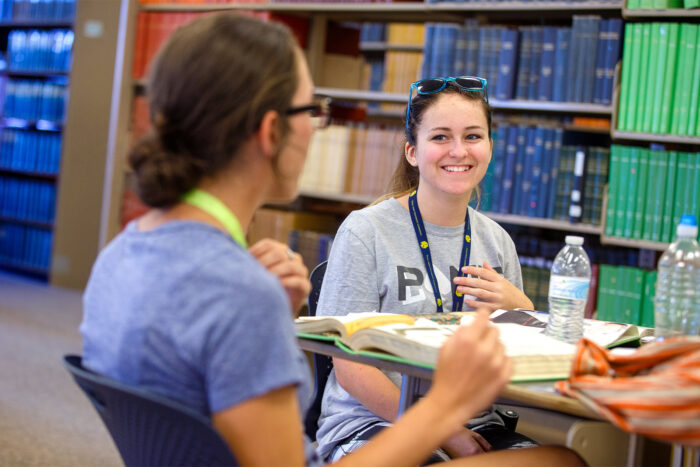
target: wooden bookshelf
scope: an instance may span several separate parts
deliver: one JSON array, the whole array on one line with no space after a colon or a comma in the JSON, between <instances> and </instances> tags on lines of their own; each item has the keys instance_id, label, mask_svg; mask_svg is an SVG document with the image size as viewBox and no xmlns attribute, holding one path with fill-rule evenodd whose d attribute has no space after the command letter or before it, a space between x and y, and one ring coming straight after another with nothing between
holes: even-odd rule
<instances>
[{"instance_id":1,"label":"wooden bookshelf","mask_svg":"<svg viewBox=\"0 0 700 467\"><path fill-rule=\"evenodd\" d=\"M671 143L695 145L700 145L700 137L673 135L667 135L644 133L640 133L616 130L613 130L611 134L613 139L635 141L657 142L662 143Z\"/></svg>"},{"instance_id":2,"label":"wooden bookshelf","mask_svg":"<svg viewBox=\"0 0 700 467\"><path fill-rule=\"evenodd\" d=\"M494 110L519 110L586 115L612 115L612 106L607 106L595 104L560 102L553 102L522 100L505 100L489 99L489 103ZM349 90L332 88L316 88L316 93L340 100L372 102L379 102L405 104L408 99L408 93L391 93L372 91ZM391 115L389 112L386 116Z\"/></svg>"},{"instance_id":3,"label":"wooden bookshelf","mask_svg":"<svg viewBox=\"0 0 700 467\"><path fill-rule=\"evenodd\" d=\"M526 226L553 230L568 231L590 234L598 235L602 234L602 227L588 224L572 223L565 221L556 220L552 219L536 218L525 216L487 212L482 211L482 213L497 222L501 223Z\"/></svg>"},{"instance_id":4,"label":"wooden bookshelf","mask_svg":"<svg viewBox=\"0 0 700 467\"><path fill-rule=\"evenodd\" d=\"M57 76L69 76L71 72L65 71L37 70L28 70L10 69L0 70L0 74L15 77L43 78L49 78Z\"/></svg>"},{"instance_id":5,"label":"wooden bookshelf","mask_svg":"<svg viewBox=\"0 0 700 467\"><path fill-rule=\"evenodd\" d=\"M9 262L3 259L0 259L0 269L6 270L12 272L17 272L23 274L34 276L43 280L48 279L49 275L49 269L15 264Z\"/></svg>"},{"instance_id":6,"label":"wooden bookshelf","mask_svg":"<svg viewBox=\"0 0 700 467\"><path fill-rule=\"evenodd\" d=\"M28 120L12 117L0 118L0 127L22 130L53 131L61 131L64 124L65 123L61 121L47 120L43 119L39 120Z\"/></svg>"},{"instance_id":7,"label":"wooden bookshelf","mask_svg":"<svg viewBox=\"0 0 700 467\"><path fill-rule=\"evenodd\" d=\"M308 190L300 190L299 196L331 201L343 202L356 204L367 205L373 202L378 196L372 196L356 194L331 193Z\"/></svg>"},{"instance_id":8,"label":"wooden bookshelf","mask_svg":"<svg viewBox=\"0 0 700 467\"><path fill-rule=\"evenodd\" d=\"M0 28L35 28L39 29L46 28L67 28L72 29L74 24L70 21L58 20L60 21L40 20L34 20L26 19L24 20L4 20L0 21Z\"/></svg>"},{"instance_id":9,"label":"wooden bookshelf","mask_svg":"<svg viewBox=\"0 0 700 467\"><path fill-rule=\"evenodd\" d=\"M9 223L27 226L47 230L52 230L54 227L53 223L40 222L31 220L8 217L4 216L0 216L0 223Z\"/></svg>"},{"instance_id":10,"label":"wooden bookshelf","mask_svg":"<svg viewBox=\"0 0 700 467\"><path fill-rule=\"evenodd\" d=\"M639 240L626 238L606 236L604 233L601 233L600 240L602 245L610 245L621 246L630 248L647 249L649 250L664 251L668 248L669 244L668 243Z\"/></svg>"},{"instance_id":11,"label":"wooden bookshelf","mask_svg":"<svg viewBox=\"0 0 700 467\"><path fill-rule=\"evenodd\" d=\"M27 171L17 170L9 168L0 168L0 175L7 175L14 176L22 178L38 180L52 181L56 181L58 179L58 175L56 174Z\"/></svg>"},{"instance_id":12,"label":"wooden bookshelf","mask_svg":"<svg viewBox=\"0 0 700 467\"><path fill-rule=\"evenodd\" d=\"M700 18L700 9L630 9L624 8L622 11L622 15L624 19L658 19L669 20L671 19L686 20L690 18Z\"/></svg>"},{"instance_id":13,"label":"wooden bookshelf","mask_svg":"<svg viewBox=\"0 0 700 467\"><path fill-rule=\"evenodd\" d=\"M360 42L359 47L360 52L375 52L396 51L419 52L423 52L423 45L401 44L394 44L386 42L372 42L369 41L365 42Z\"/></svg>"}]
</instances>

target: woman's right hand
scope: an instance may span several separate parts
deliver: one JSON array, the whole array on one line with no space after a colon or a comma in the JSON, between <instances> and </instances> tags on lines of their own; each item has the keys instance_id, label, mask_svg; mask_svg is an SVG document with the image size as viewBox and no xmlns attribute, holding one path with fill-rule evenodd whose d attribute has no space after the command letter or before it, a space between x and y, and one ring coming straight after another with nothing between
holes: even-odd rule
<instances>
[{"instance_id":1,"label":"woman's right hand","mask_svg":"<svg viewBox=\"0 0 700 467\"><path fill-rule=\"evenodd\" d=\"M433 397L435 403L445 406L446 413L452 413L458 418L457 423L463 424L475 414L489 405L509 381L512 373L512 362L505 354L505 350L499 339L499 330L490 324L487 309L480 309L471 325L459 326L454 335L442 346L433 378L432 388L425 397Z\"/></svg>"}]
</instances>

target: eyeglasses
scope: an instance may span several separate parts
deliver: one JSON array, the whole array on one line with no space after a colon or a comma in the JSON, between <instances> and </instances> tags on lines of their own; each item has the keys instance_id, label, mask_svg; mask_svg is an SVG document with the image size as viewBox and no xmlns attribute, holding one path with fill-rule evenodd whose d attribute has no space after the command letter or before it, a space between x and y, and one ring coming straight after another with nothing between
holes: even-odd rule
<instances>
[{"instance_id":1,"label":"eyeglasses","mask_svg":"<svg viewBox=\"0 0 700 467\"><path fill-rule=\"evenodd\" d=\"M311 112L312 124L318 129L322 129L327 127L330 121L330 116L331 98L329 97L320 96L315 98L313 104L286 109L285 115L289 116L305 112Z\"/></svg>"},{"instance_id":2,"label":"eyeglasses","mask_svg":"<svg viewBox=\"0 0 700 467\"><path fill-rule=\"evenodd\" d=\"M452 82L462 90L474 92L483 92L485 101L488 103L487 85L487 80L483 78L471 76L463 76L459 77L433 78L420 80L413 82L410 86L409 98L406 113L406 132L409 133L409 121L411 102L414 88L417 94L422 95L427 95L436 93L445 89L448 83Z\"/></svg>"}]
</instances>

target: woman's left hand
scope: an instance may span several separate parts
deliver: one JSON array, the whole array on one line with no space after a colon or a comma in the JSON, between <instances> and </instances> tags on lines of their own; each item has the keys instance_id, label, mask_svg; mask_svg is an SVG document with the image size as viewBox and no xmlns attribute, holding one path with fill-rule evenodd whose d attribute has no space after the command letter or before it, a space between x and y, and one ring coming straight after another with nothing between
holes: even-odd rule
<instances>
[{"instance_id":1,"label":"woman's left hand","mask_svg":"<svg viewBox=\"0 0 700 467\"><path fill-rule=\"evenodd\" d=\"M534 309L531 301L519 288L515 286L493 269L488 263L484 262L483 267L467 266L462 268L462 272L475 277L455 277L454 282L457 286L457 292L475 297L481 300L464 299L464 303L472 308L485 307L492 311L499 309L513 309L517 308Z\"/></svg>"},{"instance_id":2,"label":"woman's left hand","mask_svg":"<svg viewBox=\"0 0 700 467\"><path fill-rule=\"evenodd\" d=\"M278 277L288 296L291 304L293 315L297 316L301 307L305 302L311 289L309 278L309 272L303 262L300 254L293 252L286 244L267 238L257 242L249 248L249 252L263 265L268 272Z\"/></svg>"}]
</instances>

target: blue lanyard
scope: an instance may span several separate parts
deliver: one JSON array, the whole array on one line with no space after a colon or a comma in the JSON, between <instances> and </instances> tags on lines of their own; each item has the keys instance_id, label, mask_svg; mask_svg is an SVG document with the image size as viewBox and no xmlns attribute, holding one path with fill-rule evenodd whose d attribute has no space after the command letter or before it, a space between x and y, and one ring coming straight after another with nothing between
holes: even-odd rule
<instances>
[{"instance_id":1,"label":"blue lanyard","mask_svg":"<svg viewBox=\"0 0 700 467\"><path fill-rule=\"evenodd\" d=\"M426 269L434 294L438 313L443 312L442 301L434 269L428 241L427 234L418 205L417 198L417 189L410 194L408 201L411 218L414 229L421 253L423 257ZM469 264L471 244L471 231L468 207L464 227L464 240L461 253L459 267L459 276L464 278L465 274L461 271L463 267ZM463 303L463 294L457 292L455 286L454 290L452 304L452 311L461 311Z\"/></svg>"}]
</instances>

